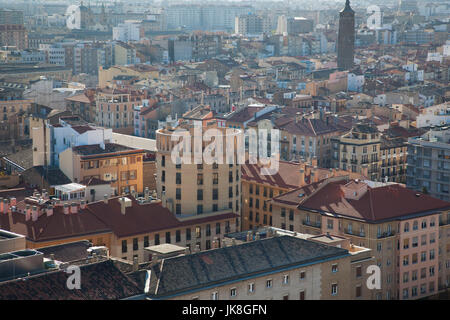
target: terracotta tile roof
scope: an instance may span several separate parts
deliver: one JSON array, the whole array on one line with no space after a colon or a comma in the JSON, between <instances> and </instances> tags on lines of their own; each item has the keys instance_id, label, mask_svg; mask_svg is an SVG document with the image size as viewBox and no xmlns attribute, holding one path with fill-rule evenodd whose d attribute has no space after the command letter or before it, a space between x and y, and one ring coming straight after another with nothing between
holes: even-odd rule
<instances>
[{"instance_id":1,"label":"terracotta tile roof","mask_svg":"<svg viewBox=\"0 0 450 320\"><path fill-rule=\"evenodd\" d=\"M237 111L232 114L227 120L227 121L232 122L242 123L247 121L253 118L256 112L257 112L263 109L265 107L247 107L245 108Z\"/></svg>"},{"instance_id":2,"label":"terracotta tile roof","mask_svg":"<svg viewBox=\"0 0 450 320\"><path fill-rule=\"evenodd\" d=\"M81 184L87 186L103 185L108 184L109 186L110 182L108 181L103 180L93 177L89 177L91 178L87 178L79 182Z\"/></svg>"},{"instance_id":3,"label":"terracotta tile roof","mask_svg":"<svg viewBox=\"0 0 450 320\"><path fill-rule=\"evenodd\" d=\"M81 266L82 282L81 289L77 290L72 290L68 289L66 284L68 275L62 270L28 277L24 280L19 279L0 283L0 300L112 300L123 299L141 294L143 290L138 288L135 282L125 275L115 266L111 260L102 262Z\"/></svg>"},{"instance_id":4,"label":"terracotta tile roof","mask_svg":"<svg viewBox=\"0 0 450 320\"><path fill-rule=\"evenodd\" d=\"M62 205L54 208L54 214L49 217L44 214L35 221L30 220L26 221L24 212L11 212L7 214L0 214L0 228L9 231L25 235L30 241L38 242L69 238L94 234L111 232L109 227L92 214L64 214ZM17 202L17 209L24 210L26 205L24 201Z\"/></svg>"},{"instance_id":5,"label":"terracotta tile roof","mask_svg":"<svg viewBox=\"0 0 450 320\"><path fill-rule=\"evenodd\" d=\"M349 181L343 180L335 182L331 182L327 184L319 191L304 201L299 207L300 208L317 210L372 222L396 219L416 214L424 214L431 211L446 209L450 209L450 202L443 201L410 189L404 187L398 184L392 184L373 188L369 186L366 193L358 200L346 199L340 187Z\"/></svg>"},{"instance_id":6,"label":"terracotta tile roof","mask_svg":"<svg viewBox=\"0 0 450 320\"><path fill-rule=\"evenodd\" d=\"M87 210L112 229L115 235L119 237L123 237L146 233L155 232L175 228L203 223L210 221L218 221L222 219L233 218L237 216L232 213L226 213L213 216L201 217L196 219L181 221L167 208L165 208L159 203L150 203L140 205L133 197L128 197L132 202L132 206L127 208L125 216L121 212L121 206L119 201L119 197L110 199L106 205L103 201L92 203L87 206Z\"/></svg>"},{"instance_id":7,"label":"terracotta tile roof","mask_svg":"<svg viewBox=\"0 0 450 320\"><path fill-rule=\"evenodd\" d=\"M318 119L306 119L296 121L293 120L283 125L279 128L293 134L309 136L316 136L335 132L339 132L342 130L330 121L327 125L326 121Z\"/></svg>"},{"instance_id":8,"label":"terracotta tile roof","mask_svg":"<svg viewBox=\"0 0 450 320\"><path fill-rule=\"evenodd\" d=\"M92 102L89 98L90 97L87 97L85 93L81 93L83 94L80 94L65 98L65 100L69 101L78 102L89 104Z\"/></svg>"}]
</instances>

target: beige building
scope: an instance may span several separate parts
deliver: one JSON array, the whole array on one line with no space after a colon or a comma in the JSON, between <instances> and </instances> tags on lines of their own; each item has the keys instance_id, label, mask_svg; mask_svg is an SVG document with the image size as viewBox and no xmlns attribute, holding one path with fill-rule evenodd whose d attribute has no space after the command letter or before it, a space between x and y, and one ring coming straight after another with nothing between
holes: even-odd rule
<instances>
[{"instance_id":1,"label":"beige building","mask_svg":"<svg viewBox=\"0 0 450 320\"><path fill-rule=\"evenodd\" d=\"M175 128L169 127L158 130L156 136L157 155L156 153L157 172L156 177L157 193L163 202L167 202L167 206L170 210L178 215L198 215L225 210L236 213L240 212L241 178L241 165L237 164L236 153L233 152L234 164L228 164L221 158L222 164L214 163L210 164L206 163L202 152L199 165L194 163L194 151L199 149L194 143L195 137L193 124L183 123L176 129L185 128L191 134L189 139L192 147L192 153L189 160L191 164L182 163L176 164L172 159L172 152L177 144L176 139L172 142L172 137ZM236 140L240 130L234 130L231 137L236 151ZM217 128L214 121L211 125L204 125L202 128L204 133L207 129ZM210 141L203 141L200 135L203 151ZM225 151L226 141L224 135L223 147Z\"/></svg>"},{"instance_id":2,"label":"beige building","mask_svg":"<svg viewBox=\"0 0 450 320\"><path fill-rule=\"evenodd\" d=\"M116 89L103 89L97 92L95 99L96 107L96 124L103 127L112 128L116 130L126 130L122 133L132 134L134 131L134 107L137 106L142 105L142 101L145 97L144 92Z\"/></svg>"},{"instance_id":3,"label":"beige building","mask_svg":"<svg viewBox=\"0 0 450 320\"><path fill-rule=\"evenodd\" d=\"M374 262L370 249L350 245L348 239L327 235L318 236L291 234L269 228L267 233L276 232L276 237L268 234L265 239L259 239L259 234L240 234L234 234L239 239L244 238L244 242L233 239L234 244L203 252L166 258L160 256L153 259L150 269L150 288L147 294L150 299L191 300L311 300L328 299L332 300L371 299L373 294L366 286L367 277L366 268ZM183 273L183 281L176 280ZM196 274L204 275L201 279ZM206 263L208 268L201 267ZM161 270L156 274L155 269Z\"/></svg>"},{"instance_id":4,"label":"beige building","mask_svg":"<svg viewBox=\"0 0 450 320\"><path fill-rule=\"evenodd\" d=\"M355 125L351 131L339 137L332 138L331 142L333 146L332 155L332 166L344 170L359 173L375 181L380 179L380 134L375 126L360 123Z\"/></svg>"},{"instance_id":5,"label":"beige building","mask_svg":"<svg viewBox=\"0 0 450 320\"><path fill-rule=\"evenodd\" d=\"M381 289L376 291L376 299L416 299L436 294L439 290L448 287L450 278L450 268L448 236L448 228L450 203L442 201L406 188L396 183L384 183L368 181L349 180L345 176L311 184L287 193L273 199L273 223L275 227L319 235L327 232L348 238L356 245L371 248L375 257L375 264L381 268Z\"/></svg>"}]
</instances>

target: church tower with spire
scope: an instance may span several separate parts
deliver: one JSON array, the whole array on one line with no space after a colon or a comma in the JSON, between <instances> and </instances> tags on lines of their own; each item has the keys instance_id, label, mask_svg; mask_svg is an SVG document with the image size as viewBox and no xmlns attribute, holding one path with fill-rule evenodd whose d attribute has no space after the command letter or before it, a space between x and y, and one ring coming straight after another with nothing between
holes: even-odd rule
<instances>
[{"instance_id":1,"label":"church tower with spire","mask_svg":"<svg viewBox=\"0 0 450 320\"><path fill-rule=\"evenodd\" d=\"M346 0L345 8L340 12L339 25L338 35L337 52L337 64L339 70L349 70L353 67L354 61L354 53L355 31L355 13L350 6L350 1Z\"/></svg>"}]
</instances>

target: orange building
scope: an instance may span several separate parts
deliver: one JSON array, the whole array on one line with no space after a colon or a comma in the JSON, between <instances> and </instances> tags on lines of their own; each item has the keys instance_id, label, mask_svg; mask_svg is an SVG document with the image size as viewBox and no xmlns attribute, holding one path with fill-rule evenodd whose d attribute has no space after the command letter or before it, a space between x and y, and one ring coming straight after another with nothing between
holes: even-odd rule
<instances>
[{"instance_id":1,"label":"orange building","mask_svg":"<svg viewBox=\"0 0 450 320\"><path fill-rule=\"evenodd\" d=\"M60 168L72 181L77 182L92 177L111 182L111 186L116 194L134 192L143 193L143 161L146 151L142 149L135 149L120 145L111 143L107 143L103 145L88 145L69 148L60 153Z\"/></svg>"},{"instance_id":2,"label":"orange building","mask_svg":"<svg viewBox=\"0 0 450 320\"><path fill-rule=\"evenodd\" d=\"M300 162L302 163L294 162L280 161L278 173L274 175L261 175L261 166L254 164L248 164L242 165L242 215L241 224L242 230L247 230L262 226L272 225L272 208L271 199L299 187L331 177L338 176L350 175L354 178L361 178L361 175L338 169L329 169L317 168L317 159L313 159L310 163Z\"/></svg>"}]
</instances>

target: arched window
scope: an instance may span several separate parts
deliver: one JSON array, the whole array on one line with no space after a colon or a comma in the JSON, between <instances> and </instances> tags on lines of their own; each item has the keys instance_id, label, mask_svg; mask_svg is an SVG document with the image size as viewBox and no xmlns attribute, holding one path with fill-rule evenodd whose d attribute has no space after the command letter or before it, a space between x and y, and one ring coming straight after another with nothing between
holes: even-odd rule
<instances>
[{"instance_id":1,"label":"arched window","mask_svg":"<svg viewBox=\"0 0 450 320\"><path fill-rule=\"evenodd\" d=\"M422 222L422 229L428 228L427 227L427 222L428 221L424 220Z\"/></svg>"},{"instance_id":2,"label":"arched window","mask_svg":"<svg viewBox=\"0 0 450 320\"><path fill-rule=\"evenodd\" d=\"M418 222L416 221L414 221L413 228L413 230L418 230Z\"/></svg>"},{"instance_id":3,"label":"arched window","mask_svg":"<svg viewBox=\"0 0 450 320\"><path fill-rule=\"evenodd\" d=\"M409 224L407 221L404 226L404 232L409 232Z\"/></svg>"}]
</instances>

